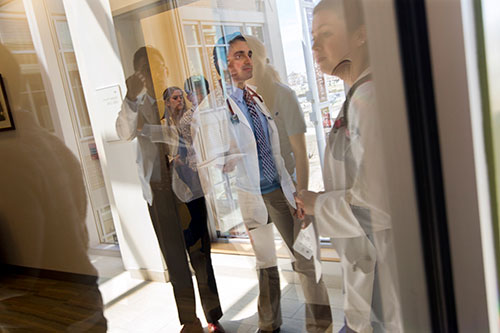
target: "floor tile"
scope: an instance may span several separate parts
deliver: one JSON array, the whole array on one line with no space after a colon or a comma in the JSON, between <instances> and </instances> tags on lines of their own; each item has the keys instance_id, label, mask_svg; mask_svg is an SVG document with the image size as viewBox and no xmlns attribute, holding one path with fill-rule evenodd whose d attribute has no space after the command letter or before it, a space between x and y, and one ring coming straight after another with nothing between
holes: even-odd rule
<instances>
[{"instance_id":1,"label":"floor tile","mask_svg":"<svg viewBox=\"0 0 500 333\"><path fill-rule=\"evenodd\" d=\"M121 258L107 258L101 259L97 256L93 256L93 260L100 265L100 271L106 278L101 279L100 289L105 303L105 315L108 320L109 332L123 333L134 332L179 332L181 328L178 318L176 305L172 287L170 283L150 282L132 279L128 273L120 270ZM257 299L259 291L254 257L217 254L212 257L220 297L224 315L220 320L228 333L236 332L241 333L255 332L258 326ZM283 321L282 332L286 333L305 332L304 317L304 297L296 275L291 269L291 265L284 260L280 260L280 275L282 291L282 307ZM337 332L343 326L343 313L342 308L343 300L341 288L328 288L334 322L334 328ZM197 313L206 330L207 323L204 317L197 289L195 287L197 300ZM110 265L109 273L105 268L106 263ZM336 266L329 270L336 274ZM340 279L340 276L331 276L335 279ZM192 282L196 286L196 279Z\"/></svg>"},{"instance_id":2,"label":"floor tile","mask_svg":"<svg viewBox=\"0 0 500 333\"><path fill-rule=\"evenodd\" d=\"M299 312L305 313L304 312L304 303L300 301L291 299L288 299L282 298L281 303L282 316L285 317L290 318L294 318L294 316L299 310L303 310Z\"/></svg>"}]
</instances>

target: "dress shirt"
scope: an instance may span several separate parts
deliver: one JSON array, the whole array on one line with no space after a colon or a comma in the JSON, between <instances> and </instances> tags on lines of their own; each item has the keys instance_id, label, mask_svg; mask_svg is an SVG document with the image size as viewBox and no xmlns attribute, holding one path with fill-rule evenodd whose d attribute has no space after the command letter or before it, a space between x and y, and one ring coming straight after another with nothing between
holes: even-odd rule
<instances>
[{"instance_id":1,"label":"dress shirt","mask_svg":"<svg viewBox=\"0 0 500 333\"><path fill-rule=\"evenodd\" d=\"M255 135L255 130L253 124L252 119L250 114L246 103L243 96L244 92L241 88L233 87L233 92L231 95L231 97L236 103L247 119ZM266 194L271 192L279 188L280 186L279 176L276 171L273 183L271 183L265 178L263 172L262 162L259 157L259 167L260 181L261 193ZM268 125L268 121L266 117L262 112L258 112L259 118L263 127L266 140L269 147L272 147L270 141ZM256 103L256 108L260 110L258 105Z\"/></svg>"}]
</instances>

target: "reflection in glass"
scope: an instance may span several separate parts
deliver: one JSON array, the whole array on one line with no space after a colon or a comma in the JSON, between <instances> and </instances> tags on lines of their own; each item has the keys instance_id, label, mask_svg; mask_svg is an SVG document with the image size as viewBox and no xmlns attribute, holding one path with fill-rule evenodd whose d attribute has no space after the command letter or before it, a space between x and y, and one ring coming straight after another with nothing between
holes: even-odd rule
<instances>
[{"instance_id":1,"label":"reflection in glass","mask_svg":"<svg viewBox=\"0 0 500 333\"><path fill-rule=\"evenodd\" d=\"M247 35L255 36L260 41L263 43L264 43L264 35L262 26L248 26L247 24L246 31Z\"/></svg>"},{"instance_id":2,"label":"reflection in glass","mask_svg":"<svg viewBox=\"0 0 500 333\"><path fill-rule=\"evenodd\" d=\"M380 137L381 125L378 121L373 81L368 56L368 41L363 16L361 1L351 0L345 1L323 0L315 7L312 32L314 43L312 47L316 62L323 73L339 77L350 86L345 102L330 131L325 152L323 173L325 192L316 193L303 190L300 195L308 213L315 216L321 235L331 237L333 245L340 257L343 270L345 330L360 332L382 331L402 332L402 326L395 272L391 225L386 189L384 160L380 158L381 148L376 138Z\"/></svg>"},{"instance_id":3,"label":"reflection in glass","mask_svg":"<svg viewBox=\"0 0 500 333\"><path fill-rule=\"evenodd\" d=\"M202 49L197 47L196 48L192 47L189 47L188 49L189 69L190 73L194 75L199 75L203 73L204 73L202 62Z\"/></svg>"},{"instance_id":4,"label":"reflection in glass","mask_svg":"<svg viewBox=\"0 0 500 333\"><path fill-rule=\"evenodd\" d=\"M33 112L35 117L41 126L52 132L54 131L54 127L49 109L48 102L45 95L45 89L43 85L37 55L36 55L28 23L24 14L24 7L21 0L16 0L8 4L14 9L23 12L23 14L5 9L3 6L0 10L1 15L0 20L0 39L5 46L10 50L21 68L24 84L22 84L21 93L23 96L22 102L25 109Z\"/></svg>"},{"instance_id":5,"label":"reflection in glass","mask_svg":"<svg viewBox=\"0 0 500 333\"><path fill-rule=\"evenodd\" d=\"M19 108L30 103L20 102L28 96L20 94L21 82L21 68L6 47L0 44L0 71L8 83L7 88L16 125L15 135L0 137L0 148L3 163L0 163L0 213L0 282L2 286L0 301L0 326L2 330L31 332L40 331L81 331L106 332L107 323L103 313L103 302L97 283L97 272L87 255L89 237L86 225L87 199L80 165L74 155L60 140L38 124L33 113ZM41 100L33 100L38 105L45 103L45 94L39 94Z\"/></svg>"},{"instance_id":6,"label":"reflection in glass","mask_svg":"<svg viewBox=\"0 0 500 333\"><path fill-rule=\"evenodd\" d=\"M197 171L196 160L192 146L191 120L197 109L197 104L202 102L208 92L208 87L204 85L205 91L197 91L198 84L186 82L185 86L191 100L192 108L187 109L183 90L176 86L166 87L168 72L163 55L159 50L151 46L139 47L133 57L134 73L127 80L127 94L116 122L117 132L121 139L129 141L137 138L137 164L144 198L147 202L149 213L174 291L178 317L184 331L202 332L201 323L197 316L194 289L189 262L195 273L206 319L210 327L217 328L222 314L210 253L211 247L207 224L207 210ZM187 226L183 226L180 201L187 206L191 218ZM160 101L157 97L157 91L163 91Z\"/></svg>"},{"instance_id":7,"label":"reflection in glass","mask_svg":"<svg viewBox=\"0 0 500 333\"><path fill-rule=\"evenodd\" d=\"M223 28L224 32L224 36L228 36L233 34L236 33L242 33L241 28L240 26L224 25ZM225 39L225 43L227 43L230 41L226 40Z\"/></svg>"},{"instance_id":8,"label":"reflection in glass","mask_svg":"<svg viewBox=\"0 0 500 333\"><path fill-rule=\"evenodd\" d=\"M213 46L215 45L217 40L219 40L222 36L222 26L220 25L203 25L203 27L202 27L205 40L207 46Z\"/></svg>"},{"instance_id":9,"label":"reflection in glass","mask_svg":"<svg viewBox=\"0 0 500 333\"><path fill-rule=\"evenodd\" d=\"M9 259L16 250L30 260L45 259L45 253L96 274L86 257L85 196L90 200L97 243L116 243L113 215L121 217L120 237L126 268L147 277L168 276L183 331L202 332L199 310L197 314L194 286L196 282L209 332L221 332L222 305L228 309L225 321L237 321L238 330L286 331L291 326L300 331L316 332L345 331L370 332L401 331L396 279L392 270L392 221L388 208L383 161L378 143L381 134L367 50L368 41L359 22L346 27L353 17L345 14L341 4L358 0L323 0L317 12L332 11L321 31L313 28L316 68L310 61L309 32L315 0L246 0L110 1L104 20L91 20L102 16L100 5L90 6L83 27L71 21L71 32L86 40L87 22L101 46L109 46L108 59L99 48L74 49L68 25L61 0L1 1L0 8L11 8L0 16L0 38L21 65L20 106L29 112L16 112L16 118L32 113L34 121L21 121L19 132L8 133L26 142L0 141L3 156L10 162L0 165L1 190L8 199L0 202L0 221L14 227L15 233L3 226L0 235ZM254 257L223 258L217 287L211 256L212 241L220 241L232 253L242 254L236 244L253 251ZM88 287L81 287L83 297L92 296L90 325L95 324L98 331L106 329L95 278ZM46 59L60 71L48 74L48 83L57 78L55 95L47 97L38 58L49 54L55 59ZM118 96L122 92L116 112L95 102L110 83ZM62 129L82 163L68 162L72 153L35 123L51 131ZM49 31L52 35L41 39L54 42L54 50L36 50L30 36ZM330 133L325 154L324 173L322 177L317 145L324 143L323 133ZM341 262L321 262L331 242ZM30 26L21 10L23 3L43 4L30 12ZM42 190L34 194L18 190L25 181ZM16 243L16 237L32 237L25 253ZM13 218L9 210L14 200L19 213L28 218ZM70 122L53 125L51 114L61 115ZM50 244L43 238L53 232L65 232ZM144 318L133 309L133 320L137 327ZM239 264L251 266L250 273L238 274ZM304 13L304 41L301 37L301 21L294 16ZM343 269L342 287L332 274ZM109 166L106 176L100 171L100 159ZM55 100L62 110L51 110L48 102ZM51 249L36 252L39 240ZM248 318L240 319L242 308L251 309ZM131 153L138 165L124 165ZM88 70L80 79L78 62ZM112 208L105 193L116 195ZM122 60L124 74L113 69ZM73 249L78 252L77 261L69 254ZM20 156L20 146L31 154ZM81 186L82 170L87 187ZM43 196L39 209L37 194ZM156 239L162 253L156 253ZM172 331L171 317L166 330ZM47 15L46 23L37 15ZM241 299L233 295L243 290ZM8 303L18 296L9 295ZM286 269L277 270L286 261ZM17 222L24 228L16 231Z\"/></svg>"},{"instance_id":10,"label":"reflection in glass","mask_svg":"<svg viewBox=\"0 0 500 333\"><path fill-rule=\"evenodd\" d=\"M306 327L308 331L326 331L332 324L331 311L325 285L317 264L317 255L305 257L303 253L295 250L294 242L300 231L300 222L294 218L303 218L302 207L297 202L294 196L295 188L280 151L280 140L276 123L272 116L280 113L281 109L276 104L270 110L262 97L255 92L247 83L254 75L253 51L244 36L238 32L223 37L228 46L214 48L214 59L226 97L226 106L218 127L229 134L225 145L228 149L208 159L214 161L211 167L220 170L229 177L235 176L235 183L230 182L226 191L237 194L237 201L235 196L230 196L235 202L233 207L239 207L239 212L248 232L256 259L256 265L259 284L258 309L259 319L259 329L267 331L278 330L282 324L280 308L280 281L277 263L273 224L277 229L292 256L292 267L298 274L305 297ZM300 119L302 115L296 99L290 89L278 84L279 79L266 78L271 85L271 97L267 98L272 104L276 96L280 95L279 103L290 103L295 105ZM288 93L272 96L272 92L277 92L276 85ZM274 73L268 68L262 68L260 74L264 78L264 72ZM263 61L265 65L265 51L263 51ZM301 132L305 131L302 121Z\"/></svg>"},{"instance_id":11,"label":"reflection in glass","mask_svg":"<svg viewBox=\"0 0 500 333\"><path fill-rule=\"evenodd\" d=\"M198 26L196 25L184 25L184 35L186 39L186 45L193 46L201 45L198 33Z\"/></svg>"}]
</instances>

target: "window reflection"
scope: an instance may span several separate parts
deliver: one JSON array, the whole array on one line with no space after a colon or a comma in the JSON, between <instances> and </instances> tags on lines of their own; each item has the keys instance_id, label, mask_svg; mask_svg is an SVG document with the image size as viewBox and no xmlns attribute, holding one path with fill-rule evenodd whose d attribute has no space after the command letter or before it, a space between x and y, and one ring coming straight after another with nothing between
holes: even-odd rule
<instances>
[{"instance_id":1,"label":"window reflection","mask_svg":"<svg viewBox=\"0 0 500 333\"><path fill-rule=\"evenodd\" d=\"M11 52L21 67L22 74L24 83L21 92L23 107L27 110L32 110L37 120L42 127L47 129L53 133L54 127L43 85L38 61L32 40L27 20L25 15L18 13L24 11L21 0L16 0L9 4L11 9L7 8L2 9L2 16L0 19L0 39Z\"/></svg>"},{"instance_id":2,"label":"window reflection","mask_svg":"<svg viewBox=\"0 0 500 333\"><path fill-rule=\"evenodd\" d=\"M41 125L54 132L48 100L65 98L71 113L71 124L57 124L77 139L74 149L79 155L99 243L117 243L117 231L127 243L127 264L146 276L168 275L174 293L169 301L174 302L183 331L201 332L204 319L210 332L223 332L224 320L241 309L227 305L231 275L238 265L224 268L231 274L217 274L211 249L224 242L234 254L242 254L235 244L244 244L252 255L252 274L244 277L251 286L237 286L252 291L252 315L244 319L261 332L276 332L288 325L306 332L402 332L392 244L392 222L388 205L385 168L380 145L381 129L368 50L374 41L369 40L360 8L352 7L358 0L289 1L265 0L135 1L110 3L116 14L109 26L116 28L116 36L109 36L101 21L97 27L114 47L115 37L120 51L98 65L122 63L124 76L85 61L100 50L74 49L62 2L58 2L59 13L51 13L47 31L55 30L53 38L60 72L47 74L63 78L59 96L47 97L29 27L24 15L10 13L0 18L0 36L20 64L24 80L21 90L21 106L32 111ZM326 249L334 248L333 260L341 286L333 284L331 267L322 262ZM104 102L96 108L97 95L108 103L108 74L114 86L116 110ZM155 249L162 272L149 272L149 256ZM133 231L149 229L153 238L138 236ZM201 297L202 311L196 311L195 288ZM115 229L113 214L128 222ZM90 75L80 77L79 67L84 62ZM99 166L116 166L103 173ZM108 200L106 193L112 193L118 200ZM91 71L100 67L99 76ZM97 316L102 315L97 301ZM106 129L113 134L105 137Z\"/></svg>"}]
</instances>

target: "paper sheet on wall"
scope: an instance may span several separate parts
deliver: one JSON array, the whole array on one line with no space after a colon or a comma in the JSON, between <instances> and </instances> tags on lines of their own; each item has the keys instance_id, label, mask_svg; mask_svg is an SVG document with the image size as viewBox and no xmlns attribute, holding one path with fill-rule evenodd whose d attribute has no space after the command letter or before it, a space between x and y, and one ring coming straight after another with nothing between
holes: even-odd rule
<instances>
[{"instance_id":1,"label":"paper sheet on wall","mask_svg":"<svg viewBox=\"0 0 500 333\"><path fill-rule=\"evenodd\" d=\"M316 283L321 279L322 268L319 256L317 236L314 227L312 222L307 228L301 230L298 235L292 248L308 260L313 258L315 267Z\"/></svg>"},{"instance_id":2,"label":"paper sheet on wall","mask_svg":"<svg viewBox=\"0 0 500 333\"><path fill-rule=\"evenodd\" d=\"M97 128L100 132L104 140L109 141L121 141L116 132L115 125L116 119L121 107L123 100L120 85L116 85L96 89L96 100L99 106L98 119L99 128Z\"/></svg>"}]
</instances>

